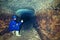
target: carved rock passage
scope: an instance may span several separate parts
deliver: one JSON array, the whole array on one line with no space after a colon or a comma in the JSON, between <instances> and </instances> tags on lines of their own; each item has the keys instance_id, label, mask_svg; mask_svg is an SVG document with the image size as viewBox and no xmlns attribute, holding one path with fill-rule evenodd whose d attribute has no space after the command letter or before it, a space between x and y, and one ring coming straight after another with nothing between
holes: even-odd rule
<instances>
[{"instance_id":1,"label":"carved rock passage","mask_svg":"<svg viewBox=\"0 0 60 40\"><path fill-rule=\"evenodd\" d=\"M60 10L47 10L49 9L45 10L41 12L37 12L37 19L39 26L40 27L38 27L41 32L38 32L43 34L40 36L44 37L41 39L46 40L60 40Z\"/></svg>"},{"instance_id":2,"label":"carved rock passage","mask_svg":"<svg viewBox=\"0 0 60 40\"><path fill-rule=\"evenodd\" d=\"M60 2L59 0L56 0L56 1L54 0L54 3L53 0L31 0L31 1L28 1L28 0L19 0L18 2L17 0L0 0L0 4L1 6L0 6L0 11L6 13L6 14L11 14L11 13L14 13L15 14L14 12L18 9L25 6L25 7L31 7L34 8L36 10L36 12L40 10L41 11L40 9L43 9L43 8L48 8L53 5L54 8ZM37 18L40 18L39 21L38 21L40 26L38 28L40 27L40 29L39 30L43 31L41 33L42 33L42 37L43 37L43 39L48 40L49 38L50 40L58 40L60 37L57 37L57 36L60 36L59 34L60 34L58 31L60 30L59 25L58 26L55 26L56 23L56 21L55 21L56 19L53 17L51 18L51 15L53 15L53 14L51 14L51 11L52 13L55 13L55 11L54 10L51 10L43 13L42 11L41 16ZM59 12L56 11L58 15ZM45 13L47 14L45 15ZM50 13L49 15L48 13ZM60 19L59 19L60 17L58 19L60 20ZM1 8L2 8L2 11ZM42 18L42 17L44 17ZM54 18L52 19L52 18ZM39 21L41 21L39 22ZM55 35L55 34L57 34ZM39 15L40 15L40 14ZM50 19L49 19L50 18ZM41 22L41 23L40 23ZM58 22L59 23L59 22ZM5 26L6 27L6 26ZM54 27L53 26L54 26ZM40 34L41 35L41 34ZM45 35L45 36L44 36Z\"/></svg>"},{"instance_id":3,"label":"carved rock passage","mask_svg":"<svg viewBox=\"0 0 60 40\"><path fill-rule=\"evenodd\" d=\"M0 36L0 38L1 40L40 40L40 38L36 30L33 28L33 24L32 24L35 21L33 20L32 21L30 20L29 22L28 20L27 17L24 17L28 22L23 24L22 28L20 32L21 33L21 37L16 37L15 35L11 35L11 33L6 33L4 34L5 30L3 30L3 32L0 32L3 33L4 35L3 36ZM0 16L5 18L0 18L1 21L0 22L3 21L3 23L5 25L5 28L6 28L5 20L7 20L7 26L8 26L10 20L11 20L11 17L12 15L10 17L8 17L9 15L8 16L3 14L3 16ZM32 14L27 14L28 18L30 18L33 19L33 17L31 17ZM6 16L9 18L6 18ZM30 15L29 17L28 15ZM3 28L3 26L2 27ZM25 15L24 16L25 16ZM2 24L1 24L2 25ZM27 29L27 30L26 30Z\"/></svg>"},{"instance_id":4,"label":"carved rock passage","mask_svg":"<svg viewBox=\"0 0 60 40\"><path fill-rule=\"evenodd\" d=\"M41 34L38 35L41 35L43 38L43 40L60 40L59 37L60 39L60 10L48 10L48 9L43 11L39 12L41 11L37 12L36 17L37 15L37 19L39 26L38 28L40 29L38 30ZM23 38L22 36L21 40ZM41 31L42 32L40 32L40 31ZM30 31L30 33L31 33L31 32ZM23 35L24 35L24 34L23 33ZM14 36L13 35L13 37L14 37Z\"/></svg>"}]
</instances>

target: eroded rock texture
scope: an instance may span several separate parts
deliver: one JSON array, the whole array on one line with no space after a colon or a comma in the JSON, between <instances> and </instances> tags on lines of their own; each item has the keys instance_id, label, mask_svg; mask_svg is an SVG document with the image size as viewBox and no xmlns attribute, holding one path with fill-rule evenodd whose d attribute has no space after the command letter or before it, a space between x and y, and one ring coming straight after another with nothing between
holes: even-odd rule
<instances>
[{"instance_id":1,"label":"eroded rock texture","mask_svg":"<svg viewBox=\"0 0 60 40\"><path fill-rule=\"evenodd\" d=\"M41 35L40 36L44 37L41 39L46 40L60 40L60 10L44 10L41 12L37 12L37 18L39 26L38 29L40 30L39 34L41 31Z\"/></svg>"}]
</instances>

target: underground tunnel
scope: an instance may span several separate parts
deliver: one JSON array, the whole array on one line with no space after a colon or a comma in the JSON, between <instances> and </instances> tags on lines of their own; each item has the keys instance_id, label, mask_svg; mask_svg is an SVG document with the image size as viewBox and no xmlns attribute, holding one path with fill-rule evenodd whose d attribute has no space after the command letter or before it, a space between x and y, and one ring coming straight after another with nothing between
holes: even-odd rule
<instances>
[{"instance_id":1,"label":"underground tunnel","mask_svg":"<svg viewBox=\"0 0 60 40\"><path fill-rule=\"evenodd\" d=\"M19 16L20 20L21 20L25 21L23 23L23 28L24 30L28 30L32 28L31 26L31 24L32 26L35 21L35 10L30 8L22 8L24 9L20 9L16 11L16 15Z\"/></svg>"}]
</instances>

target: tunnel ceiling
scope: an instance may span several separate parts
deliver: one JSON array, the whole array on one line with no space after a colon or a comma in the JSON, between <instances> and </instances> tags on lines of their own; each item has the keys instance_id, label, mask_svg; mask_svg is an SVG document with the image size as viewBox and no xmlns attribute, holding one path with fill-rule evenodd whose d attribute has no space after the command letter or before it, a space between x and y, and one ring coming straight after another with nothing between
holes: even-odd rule
<instances>
[{"instance_id":1,"label":"tunnel ceiling","mask_svg":"<svg viewBox=\"0 0 60 40\"><path fill-rule=\"evenodd\" d=\"M31 7L35 9L35 11L37 11L41 9L51 8L51 6L54 7L60 2L59 0L0 0L0 6L1 4L0 9L2 8L2 9L7 11L8 9L8 12L12 12L13 11L14 12L20 8L23 7Z\"/></svg>"}]
</instances>

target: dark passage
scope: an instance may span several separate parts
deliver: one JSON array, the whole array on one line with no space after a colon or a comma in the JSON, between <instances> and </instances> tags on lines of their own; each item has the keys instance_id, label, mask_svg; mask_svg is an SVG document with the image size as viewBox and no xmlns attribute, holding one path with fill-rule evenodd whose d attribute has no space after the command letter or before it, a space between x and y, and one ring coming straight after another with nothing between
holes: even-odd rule
<instances>
[{"instance_id":1,"label":"dark passage","mask_svg":"<svg viewBox=\"0 0 60 40\"><path fill-rule=\"evenodd\" d=\"M24 22L22 26L23 30L28 30L32 28L31 24L32 26L35 20L35 11L32 9L20 9L18 10L19 12L17 14L21 15L19 16L21 20L22 19Z\"/></svg>"}]
</instances>

